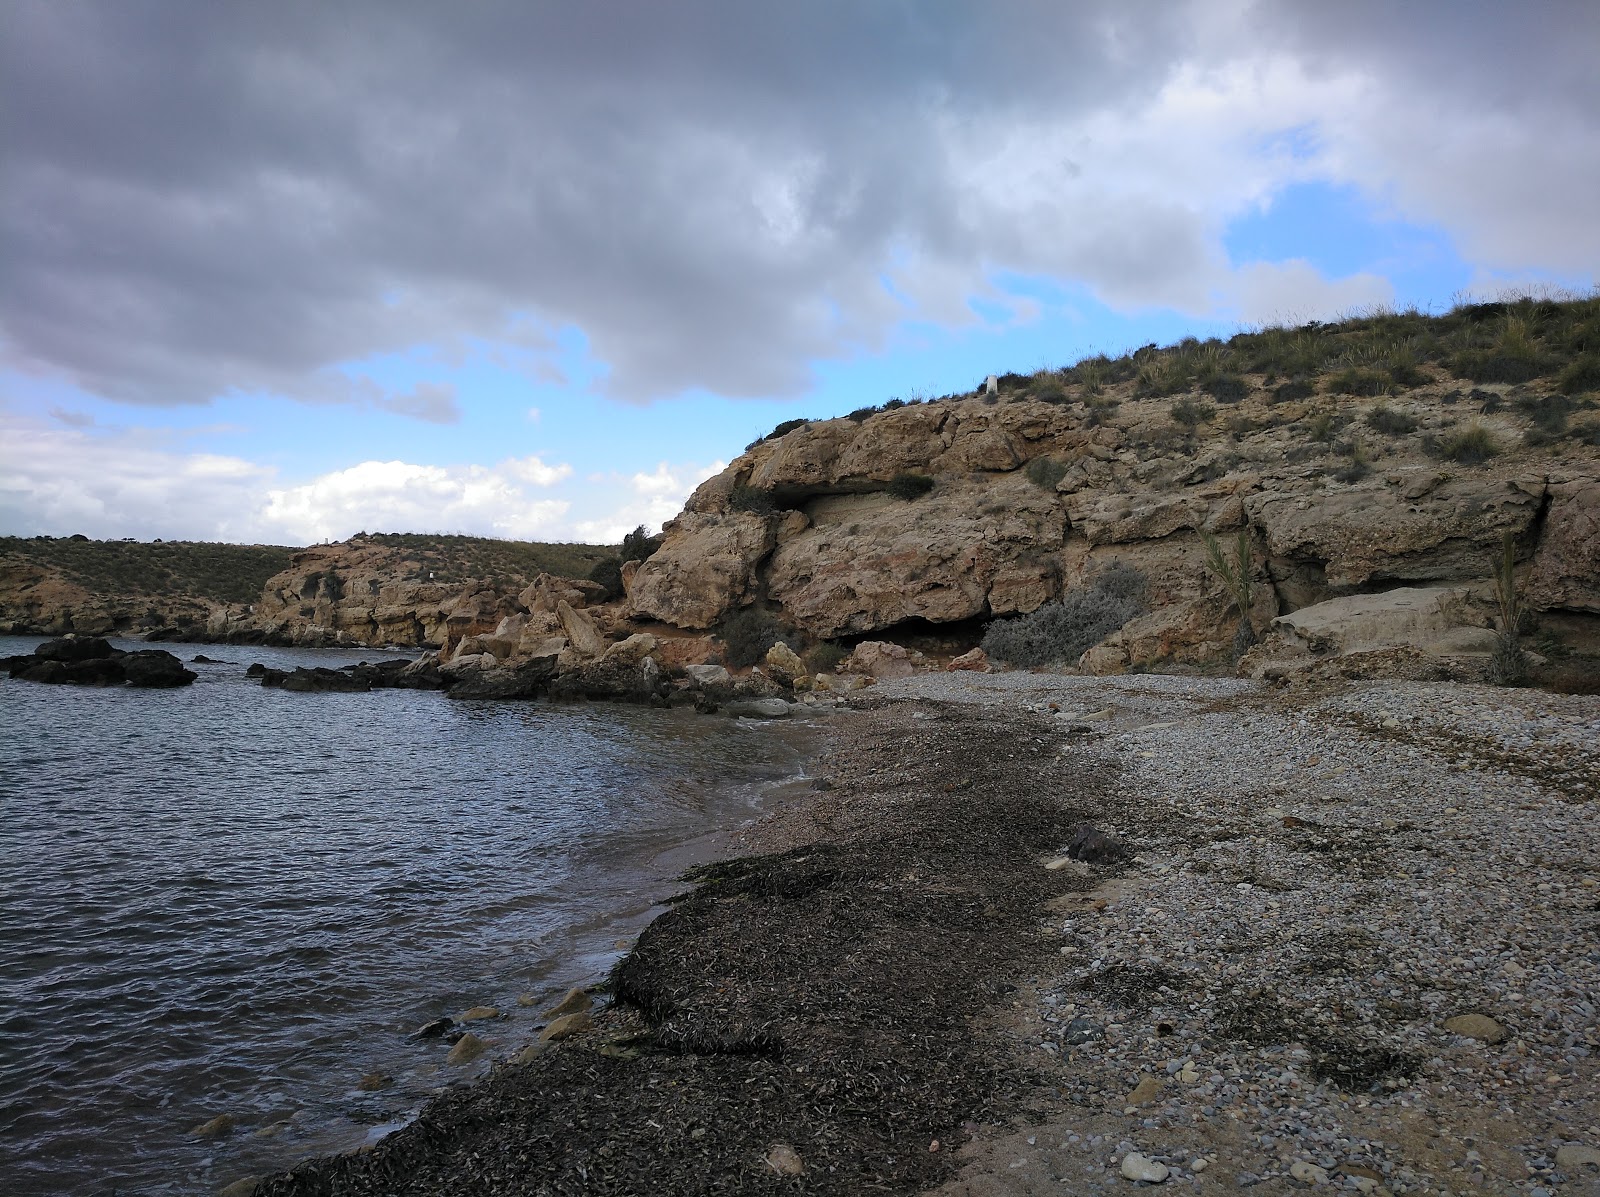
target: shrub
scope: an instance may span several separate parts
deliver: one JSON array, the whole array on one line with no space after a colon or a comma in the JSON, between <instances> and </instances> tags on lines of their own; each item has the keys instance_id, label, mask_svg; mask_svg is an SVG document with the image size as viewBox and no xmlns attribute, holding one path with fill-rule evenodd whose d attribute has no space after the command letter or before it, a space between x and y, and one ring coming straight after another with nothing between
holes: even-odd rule
<instances>
[{"instance_id":1,"label":"shrub","mask_svg":"<svg viewBox=\"0 0 1600 1197\"><path fill-rule=\"evenodd\" d=\"M1272 391L1272 403L1275 404L1311 398L1315 393L1315 388L1313 384L1302 377L1297 377L1280 384Z\"/></svg>"},{"instance_id":2,"label":"shrub","mask_svg":"<svg viewBox=\"0 0 1600 1197\"><path fill-rule=\"evenodd\" d=\"M1570 425L1568 431L1568 435L1583 444L1590 446L1600 447L1600 420L1590 419Z\"/></svg>"},{"instance_id":3,"label":"shrub","mask_svg":"<svg viewBox=\"0 0 1600 1197\"><path fill-rule=\"evenodd\" d=\"M1442 457L1460 464L1471 465L1482 464L1498 454L1500 449L1489 430L1475 422L1448 435L1438 443L1438 452Z\"/></svg>"},{"instance_id":4,"label":"shrub","mask_svg":"<svg viewBox=\"0 0 1600 1197\"><path fill-rule=\"evenodd\" d=\"M888 494L903 501L912 501L923 496L933 489L935 483L931 476L913 473L899 473L891 480L886 489Z\"/></svg>"},{"instance_id":5,"label":"shrub","mask_svg":"<svg viewBox=\"0 0 1600 1197\"><path fill-rule=\"evenodd\" d=\"M1600 390L1600 353L1583 353L1569 363L1557 377L1556 387L1564 395L1571 395L1589 391Z\"/></svg>"},{"instance_id":6,"label":"shrub","mask_svg":"<svg viewBox=\"0 0 1600 1197\"><path fill-rule=\"evenodd\" d=\"M773 514L778 509L770 491L743 484L733 486L729 499L729 506L731 510L766 516Z\"/></svg>"},{"instance_id":7,"label":"shrub","mask_svg":"<svg viewBox=\"0 0 1600 1197\"><path fill-rule=\"evenodd\" d=\"M1334 471L1333 476L1339 481L1347 484L1356 482L1365 477L1371 472L1371 459L1359 442L1352 440L1341 447L1348 459L1348 464Z\"/></svg>"},{"instance_id":8,"label":"shrub","mask_svg":"<svg viewBox=\"0 0 1600 1197\"><path fill-rule=\"evenodd\" d=\"M588 580L606 587L606 601L620 596L624 590L622 582L620 566L621 562L617 559L608 557L595 562L588 574Z\"/></svg>"},{"instance_id":9,"label":"shrub","mask_svg":"<svg viewBox=\"0 0 1600 1197\"><path fill-rule=\"evenodd\" d=\"M1209 377L1203 384L1203 389L1219 402L1227 404L1237 403L1246 398L1249 392L1249 385L1242 376L1230 373L1220 373Z\"/></svg>"},{"instance_id":10,"label":"shrub","mask_svg":"<svg viewBox=\"0 0 1600 1197\"><path fill-rule=\"evenodd\" d=\"M1048 457L1039 457L1030 462L1026 468L1026 477L1034 484L1044 490L1053 491L1068 471L1068 466L1059 460Z\"/></svg>"},{"instance_id":11,"label":"shrub","mask_svg":"<svg viewBox=\"0 0 1600 1197\"><path fill-rule=\"evenodd\" d=\"M1382 404L1370 410L1364 419L1368 426L1387 435L1403 435L1416 431L1419 425L1417 420L1409 414L1392 410Z\"/></svg>"},{"instance_id":12,"label":"shrub","mask_svg":"<svg viewBox=\"0 0 1600 1197\"><path fill-rule=\"evenodd\" d=\"M1375 396L1387 394L1392 388L1391 381L1387 373L1363 367L1348 368L1333 376L1328 381L1328 390L1333 393L1348 394L1362 396Z\"/></svg>"},{"instance_id":13,"label":"shrub","mask_svg":"<svg viewBox=\"0 0 1600 1197\"><path fill-rule=\"evenodd\" d=\"M642 562L649 559L661 546L665 537L660 534L652 536L642 523L623 537L620 553L620 563L635 560Z\"/></svg>"},{"instance_id":14,"label":"shrub","mask_svg":"<svg viewBox=\"0 0 1600 1197\"><path fill-rule=\"evenodd\" d=\"M1203 529L1200 533L1205 550L1207 565L1223 584L1241 614L1233 643L1235 660L1258 641L1251 619L1253 588L1253 548L1248 527L1240 528L1237 535L1233 560L1229 561L1215 535Z\"/></svg>"},{"instance_id":15,"label":"shrub","mask_svg":"<svg viewBox=\"0 0 1600 1197\"><path fill-rule=\"evenodd\" d=\"M861 407L848 413L847 418L856 423L862 423L880 410L878 407L872 406Z\"/></svg>"},{"instance_id":16,"label":"shrub","mask_svg":"<svg viewBox=\"0 0 1600 1197\"><path fill-rule=\"evenodd\" d=\"M1144 579L1137 571L1116 564L1102 571L1088 587L1067 593L1061 601L1047 604L1026 615L990 624L980 645L988 656L1024 668L1075 661L1083 652L1143 612Z\"/></svg>"},{"instance_id":17,"label":"shrub","mask_svg":"<svg viewBox=\"0 0 1600 1197\"><path fill-rule=\"evenodd\" d=\"M849 650L842 645L832 642L822 642L811 648L805 655L806 664L813 674L834 672L837 666L849 656Z\"/></svg>"},{"instance_id":18,"label":"shrub","mask_svg":"<svg viewBox=\"0 0 1600 1197\"><path fill-rule=\"evenodd\" d=\"M1098 426L1106 421L1110 414L1120 405L1119 401L1108 396L1099 395L1085 399L1086 417L1085 424L1090 427Z\"/></svg>"},{"instance_id":19,"label":"shrub","mask_svg":"<svg viewBox=\"0 0 1600 1197\"><path fill-rule=\"evenodd\" d=\"M808 426L810 421L803 418L797 418L784 421L775 426L773 430L759 439L756 444L780 438L792 431Z\"/></svg>"},{"instance_id":20,"label":"shrub","mask_svg":"<svg viewBox=\"0 0 1600 1197\"><path fill-rule=\"evenodd\" d=\"M1308 421L1306 427L1307 434L1310 440L1323 443L1331 442L1340 425L1336 416L1329 412L1319 412Z\"/></svg>"},{"instance_id":21,"label":"shrub","mask_svg":"<svg viewBox=\"0 0 1600 1197\"><path fill-rule=\"evenodd\" d=\"M1201 423L1211 420L1215 414L1215 409L1209 404L1205 404L1185 399L1171 405L1170 414L1173 421L1192 430Z\"/></svg>"},{"instance_id":22,"label":"shrub","mask_svg":"<svg viewBox=\"0 0 1600 1197\"><path fill-rule=\"evenodd\" d=\"M1520 637L1526 615L1526 609L1515 579L1515 545L1513 535L1507 531L1502 538L1502 552L1493 567L1496 597L1500 615L1500 623L1490 664L1490 679L1494 684L1508 686L1521 684L1525 680L1527 660L1520 646Z\"/></svg>"},{"instance_id":23,"label":"shrub","mask_svg":"<svg viewBox=\"0 0 1600 1197\"><path fill-rule=\"evenodd\" d=\"M726 619L717 633L723 643L725 660L728 665L742 667L758 663L779 640L784 638L784 629L768 613L745 607Z\"/></svg>"}]
</instances>

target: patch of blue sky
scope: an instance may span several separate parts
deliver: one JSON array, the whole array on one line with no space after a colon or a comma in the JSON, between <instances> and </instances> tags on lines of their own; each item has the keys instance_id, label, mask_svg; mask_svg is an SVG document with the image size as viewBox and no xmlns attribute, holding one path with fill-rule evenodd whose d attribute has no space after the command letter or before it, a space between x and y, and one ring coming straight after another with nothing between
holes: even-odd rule
<instances>
[{"instance_id":1,"label":"patch of blue sky","mask_svg":"<svg viewBox=\"0 0 1600 1197\"><path fill-rule=\"evenodd\" d=\"M1294 184L1276 193L1266 205L1232 222L1224 232L1223 245L1233 265L1303 259L1330 280L1364 272L1385 277L1394 286L1396 306L1441 312L1450 308L1452 297L1468 285L1474 269L1460 257L1448 232L1441 227L1412 224L1357 187L1316 182Z\"/></svg>"}]
</instances>

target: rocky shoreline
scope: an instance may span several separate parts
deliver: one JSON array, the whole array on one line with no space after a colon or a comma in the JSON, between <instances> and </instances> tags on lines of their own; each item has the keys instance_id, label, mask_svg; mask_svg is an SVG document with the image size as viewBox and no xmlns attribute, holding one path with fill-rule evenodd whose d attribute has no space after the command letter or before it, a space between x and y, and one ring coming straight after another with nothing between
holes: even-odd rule
<instances>
[{"instance_id":1,"label":"rocky shoreline","mask_svg":"<svg viewBox=\"0 0 1600 1197\"><path fill-rule=\"evenodd\" d=\"M1600 1186L1600 1031L1600 870L1589 847L1600 780L1600 700L1445 683L1324 681L1285 689L1232 679L929 673L846 697L819 791L774 813L744 838L754 855L701 871L696 887L647 930L612 978L609 1004L571 1031L498 1064L484 1082L445 1093L414 1123L361 1154L313 1161L257 1185L257 1194L859 1192L994 1194L1122 1192L1150 1184L1214 1192L1595 1193ZM1088 863L1065 851L1086 821L1128 848Z\"/></svg>"}]
</instances>

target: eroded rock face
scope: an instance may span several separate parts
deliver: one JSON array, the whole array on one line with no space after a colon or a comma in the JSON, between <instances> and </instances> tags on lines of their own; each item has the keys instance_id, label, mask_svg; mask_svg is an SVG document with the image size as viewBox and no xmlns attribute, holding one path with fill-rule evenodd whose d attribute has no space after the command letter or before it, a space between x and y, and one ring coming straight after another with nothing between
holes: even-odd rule
<instances>
[{"instance_id":1,"label":"eroded rock face","mask_svg":"<svg viewBox=\"0 0 1600 1197\"><path fill-rule=\"evenodd\" d=\"M757 565L772 551L776 538L771 519L744 511L710 514L687 511L667 525L666 535L673 551L668 552L665 545L642 565L633 579L628 605L635 615L658 619L682 628L707 629L737 607L750 595Z\"/></svg>"},{"instance_id":2,"label":"eroded rock face","mask_svg":"<svg viewBox=\"0 0 1600 1197\"><path fill-rule=\"evenodd\" d=\"M1560 609L1600 614L1600 477L1581 477L1552 482L1549 488L1550 503L1541 539L1526 583L1529 602L1538 609Z\"/></svg>"}]
</instances>

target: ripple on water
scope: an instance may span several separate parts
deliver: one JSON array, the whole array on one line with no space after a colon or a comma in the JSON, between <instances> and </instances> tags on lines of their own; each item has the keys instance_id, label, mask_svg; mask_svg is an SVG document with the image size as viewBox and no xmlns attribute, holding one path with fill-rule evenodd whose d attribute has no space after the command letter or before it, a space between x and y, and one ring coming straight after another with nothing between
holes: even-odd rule
<instances>
[{"instance_id":1,"label":"ripple on water","mask_svg":"<svg viewBox=\"0 0 1600 1197\"><path fill-rule=\"evenodd\" d=\"M665 849L747 815L760 785L796 767L804 733L753 734L739 723L633 708L449 702L438 694L290 695L263 689L242 676L251 659L277 666L348 663L361 655L249 648L234 666L206 666L200 682L182 691L76 690L0 680L0 942L0 1162L0 1192L208 1193L240 1175L283 1167L309 1152L347 1149L401 1126L441 1077L437 1045L410 1043L406 1032L428 1019L486 1002L515 1015L494 1030L507 1049L534 1026L514 997L585 981L673 884L647 863ZM216 1144L194 1140L189 1128L223 1111L239 1118L241 1132ZM374 1070L397 1078L380 1096L355 1092L355 1080ZM0 655L30 650L34 641L0 637Z\"/></svg>"}]
</instances>

